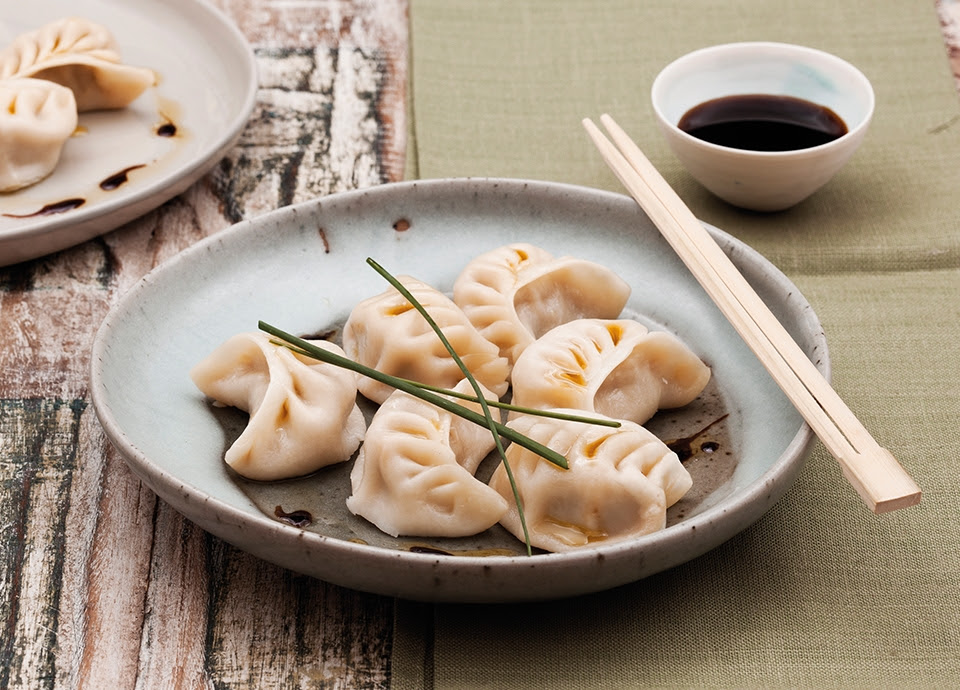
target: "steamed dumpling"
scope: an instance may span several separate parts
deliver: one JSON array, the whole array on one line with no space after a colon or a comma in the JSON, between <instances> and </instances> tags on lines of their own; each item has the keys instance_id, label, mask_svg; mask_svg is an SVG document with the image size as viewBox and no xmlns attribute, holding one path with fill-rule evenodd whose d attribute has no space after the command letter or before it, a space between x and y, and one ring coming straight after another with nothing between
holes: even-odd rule
<instances>
[{"instance_id":1,"label":"steamed dumpling","mask_svg":"<svg viewBox=\"0 0 960 690\"><path fill-rule=\"evenodd\" d=\"M365 433L365 420L356 402L357 375L350 371L297 354L285 347L271 343L268 335L253 331L232 336L190 371L191 378L202 392L220 403L246 411L251 415L247 427L226 452L225 461L241 475L254 480L275 480L304 475L326 466L347 460L359 447ZM309 341L317 346L342 355L340 347L326 341Z\"/></svg>"},{"instance_id":2,"label":"steamed dumpling","mask_svg":"<svg viewBox=\"0 0 960 690\"><path fill-rule=\"evenodd\" d=\"M463 378L463 374L436 334L421 314L395 288L391 287L384 292L361 302L354 307L343 329L343 348L351 359L385 373L427 384L449 388L455 385ZM507 391L508 363L499 354L498 348L482 337L459 308L447 297L432 287L408 276L399 276L399 280L425 308L477 381L492 391L497 398ZM395 390L389 386L362 376L358 389L368 399L381 403Z\"/></svg>"},{"instance_id":3,"label":"steamed dumpling","mask_svg":"<svg viewBox=\"0 0 960 690\"><path fill-rule=\"evenodd\" d=\"M666 332L652 331L634 320L581 319L554 328L528 347L518 359L512 372L513 402L518 405L536 408L564 407L596 412L618 419L624 419L643 424L659 409L680 407L693 401L703 390L711 376L710 369L678 338Z\"/></svg>"},{"instance_id":4,"label":"steamed dumpling","mask_svg":"<svg viewBox=\"0 0 960 690\"><path fill-rule=\"evenodd\" d=\"M630 286L608 268L593 262L569 257L555 258L549 252L528 244L510 244L478 256L465 267L454 284L454 300L484 337L498 346L501 354L513 364L524 349L544 333L565 322L581 318L615 318L619 316L630 294Z\"/></svg>"},{"instance_id":5,"label":"steamed dumpling","mask_svg":"<svg viewBox=\"0 0 960 690\"><path fill-rule=\"evenodd\" d=\"M352 495L346 501L349 510L373 523L382 531L391 535L459 537L477 534L496 524L507 511L507 499L473 476L479 463L495 445L490 431L401 391L395 391L375 414L351 474ZM464 380L454 388L459 392L474 393L468 381ZM457 400L458 404L479 412L479 404ZM484 390L489 399L493 394Z\"/></svg>"},{"instance_id":6,"label":"steamed dumpling","mask_svg":"<svg viewBox=\"0 0 960 690\"><path fill-rule=\"evenodd\" d=\"M123 64L113 37L107 28L86 19L71 17L53 22L38 29L21 35L0 52L0 79L19 77L31 77L52 81L73 90L78 111L120 108L129 104L157 81L153 70Z\"/></svg>"},{"instance_id":7,"label":"steamed dumpling","mask_svg":"<svg viewBox=\"0 0 960 690\"><path fill-rule=\"evenodd\" d=\"M590 545L619 541L661 530L666 525L666 509L680 499L692 486L692 479L675 454L653 434L637 424L625 421L618 429L526 415L511 421L508 426L564 455L570 467L566 471L516 444L510 444L506 452L521 498L532 545L550 551L566 551ZM516 505L509 501L508 510L500 523L520 540L524 538ZM491 477L490 484L503 498L512 497L512 491L502 463Z\"/></svg>"},{"instance_id":8,"label":"steamed dumpling","mask_svg":"<svg viewBox=\"0 0 960 690\"><path fill-rule=\"evenodd\" d=\"M26 78L0 81L0 192L8 192L31 185L46 177L57 165L64 145L75 130L78 118L74 96L69 89L47 81Z\"/></svg>"}]
</instances>

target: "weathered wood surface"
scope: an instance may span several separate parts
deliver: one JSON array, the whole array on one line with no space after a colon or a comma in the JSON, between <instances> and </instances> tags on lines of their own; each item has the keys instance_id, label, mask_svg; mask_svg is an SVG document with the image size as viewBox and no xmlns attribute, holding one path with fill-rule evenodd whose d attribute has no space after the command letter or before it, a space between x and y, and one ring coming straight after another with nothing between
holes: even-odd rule
<instances>
[{"instance_id":1,"label":"weathered wood surface","mask_svg":"<svg viewBox=\"0 0 960 690\"><path fill-rule=\"evenodd\" d=\"M96 327L114 301L147 271L187 246L237 220L315 196L400 179L404 164L407 0L215 0L242 28L255 48L261 73L260 101L240 143L214 171L186 193L119 231L50 257L0 270L0 682L0 687L167 688L373 688L388 687L393 605L389 599L356 593L285 571L238 551L190 524L143 487L105 440L87 396L89 349ZM937 0L951 66L960 86L960 0Z\"/></svg>"},{"instance_id":2,"label":"weathered wood surface","mask_svg":"<svg viewBox=\"0 0 960 690\"><path fill-rule=\"evenodd\" d=\"M190 524L139 483L105 439L88 398L89 350L96 328L114 301L147 271L189 245L233 223L283 205L342 190L397 180L403 175L407 22L407 0L306 0L278 3L267 0L216 0L243 30L256 51L261 80L257 107L239 144L210 175L178 198L120 230L57 255L0 270L0 462L0 687L173 688L226 687L387 687L391 639L392 600L356 593L291 573L240 552Z\"/></svg>"}]
</instances>

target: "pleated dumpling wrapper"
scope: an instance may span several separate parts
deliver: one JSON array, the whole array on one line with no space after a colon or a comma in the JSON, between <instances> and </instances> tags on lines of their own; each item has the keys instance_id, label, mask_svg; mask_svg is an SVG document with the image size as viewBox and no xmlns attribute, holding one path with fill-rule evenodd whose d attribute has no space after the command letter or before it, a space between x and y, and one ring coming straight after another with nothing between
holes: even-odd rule
<instances>
[{"instance_id":1,"label":"pleated dumpling wrapper","mask_svg":"<svg viewBox=\"0 0 960 690\"><path fill-rule=\"evenodd\" d=\"M474 477L477 467L495 445L489 430L401 391L394 391L374 415L351 475L352 494L347 500L347 508L392 536L459 537L477 534L495 525L507 511L508 501L496 491ZM471 394L473 390L468 381L464 380L453 390ZM480 413L480 404L456 400L465 407ZM491 392L481 388L488 400L493 397Z\"/></svg>"},{"instance_id":2,"label":"pleated dumpling wrapper","mask_svg":"<svg viewBox=\"0 0 960 690\"><path fill-rule=\"evenodd\" d=\"M78 119L74 95L69 89L48 81L25 78L0 81L0 192L9 192L34 184L50 174L59 161L64 145L76 129Z\"/></svg>"},{"instance_id":3,"label":"pleated dumpling wrapper","mask_svg":"<svg viewBox=\"0 0 960 690\"><path fill-rule=\"evenodd\" d=\"M343 347L350 359L387 374L449 389L463 378L462 372L426 319L392 285L384 292L357 303L343 328ZM507 391L509 367L496 346L484 339L459 308L445 295L429 285L409 276L398 276L398 280L426 310L477 381L499 397ZM373 402L382 403L395 389L390 386L362 376L359 385L360 392Z\"/></svg>"},{"instance_id":4,"label":"pleated dumpling wrapper","mask_svg":"<svg viewBox=\"0 0 960 690\"><path fill-rule=\"evenodd\" d=\"M250 416L247 427L226 452L225 460L235 471L247 478L266 481L302 476L329 465L348 460L361 444L365 430L365 421L357 403L357 373L303 356L270 341L270 336L253 331L232 336L190 371L191 378L201 391L219 403L246 411ZM342 356L344 352L336 345L326 341L308 341L317 346Z\"/></svg>"},{"instance_id":5,"label":"pleated dumpling wrapper","mask_svg":"<svg viewBox=\"0 0 960 690\"><path fill-rule=\"evenodd\" d=\"M83 18L68 17L19 36L8 46L0 51L0 79L19 77L31 77L54 82L73 90L79 112L126 107L157 81L156 75L152 69L123 64L115 39L106 27Z\"/></svg>"},{"instance_id":6,"label":"pleated dumpling wrapper","mask_svg":"<svg viewBox=\"0 0 960 690\"><path fill-rule=\"evenodd\" d=\"M581 318L617 318L624 308L631 291L630 286L607 267L590 261L569 257L555 258L551 253L529 244L518 243L504 246L478 256L468 263L454 283L453 298L484 337L498 346L500 352L512 365L523 350L543 334L562 323Z\"/></svg>"},{"instance_id":7,"label":"pleated dumpling wrapper","mask_svg":"<svg viewBox=\"0 0 960 690\"><path fill-rule=\"evenodd\" d=\"M651 331L637 321L626 319L613 320L581 319L554 328L528 347L516 362L512 374L513 404L540 409L564 407L594 412L643 424L660 409L681 407L693 401L710 381L711 371L690 348L674 335L663 331Z\"/></svg>"},{"instance_id":8,"label":"pleated dumpling wrapper","mask_svg":"<svg viewBox=\"0 0 960 690\"><path fill-rule=\"evenodd\" d=\"M509 426L564 456L570 467L565 470L517 444L512 444L505 450L520 494L532 546L555 552L568 551L592 545L616 542L658 531L666 526L666 509L680 499L692 485L692 479L674 452L642 426L626 421L618 429L523 414L510 422ZM500 523L520 540L524 538L516 505L512 501ZM512 491L502 463L491 477L490 484L501 496L512 497Z\"/></svg>"}]
</instances>

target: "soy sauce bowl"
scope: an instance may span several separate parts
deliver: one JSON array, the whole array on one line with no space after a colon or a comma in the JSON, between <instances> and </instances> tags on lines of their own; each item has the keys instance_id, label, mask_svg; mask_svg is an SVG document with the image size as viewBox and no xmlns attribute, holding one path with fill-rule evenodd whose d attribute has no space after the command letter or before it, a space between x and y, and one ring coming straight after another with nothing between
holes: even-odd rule
<instances>
[{"instance_id":1,"label":"soy sauce bowl","mask_svg":"<svg viewBox=\"0 0 960 690\"><path fill-rule=\"evenodd\" d=\"M838 57L809 47L774 42L745 42L719 45L698 50L679 58L664 68L655 79L651 91L651 99L658 123L671 149L692 176L716 196L738 207L758 211L780 211L795 205L817 191L839 171L863 141L874 111L875 98L871 83L860 70ZM782 151L758 151L711 143L682 130L678 125L685 114L694 107L714 99L747 94L785 96L804 100L833 111L846 124L847 132L829 142L807 148Z\"/></svg>"}]
</instances>

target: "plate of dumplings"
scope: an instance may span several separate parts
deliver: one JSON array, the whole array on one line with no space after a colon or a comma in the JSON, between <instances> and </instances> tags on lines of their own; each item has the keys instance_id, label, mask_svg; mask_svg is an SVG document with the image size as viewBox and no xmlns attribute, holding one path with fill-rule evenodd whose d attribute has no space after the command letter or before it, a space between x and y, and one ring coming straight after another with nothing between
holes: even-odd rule
<instances>
[{"instance_id":1,"label":"plate of dumplings","mask_svg":"<svg viewBox=\"0 0 960 690\"><path fill-rule=\"evenodd\" d=\"M627 196L578 186L537 181L469 178L396 183L319 198L244 221L185 250L145 276L107 315L94 342L91 395L101 426L136 474L164 500L204 529L268 561L342 586L414 600L476 602L528 601L575 596L633 582L706 553L763 516L788 491L810 449L813 433L636 204ZM812 360L829 377L829 359L820 321L794 284L760 255L719 229L707 227Z\"/></svg>"},{"instance_id":2,"label":"plate of dumplings","mask_svg":"<svg viewBox=\"0 0 960 690\"><path fill-rule=\"evenodd\" d=\"M238 139L255 103L257 76L252 50L229 18L201 0L106 2L57 0L0 8L0 147L5 152L0 164L0 267L59 251L109 231L149 211L178 194L206 173Z\"/></svg>"}]
</instances>

